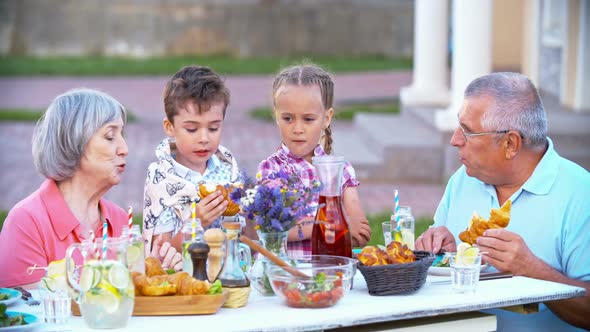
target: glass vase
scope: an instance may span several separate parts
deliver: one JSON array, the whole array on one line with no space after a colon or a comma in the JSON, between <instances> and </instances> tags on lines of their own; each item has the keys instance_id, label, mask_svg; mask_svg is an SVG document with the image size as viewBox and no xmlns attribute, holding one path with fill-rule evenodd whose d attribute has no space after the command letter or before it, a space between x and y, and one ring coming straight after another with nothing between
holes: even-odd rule
<instances>
[{"instance_id":1,"label":"glass vase","mask_svg":"<svg viewBox=\"0 0 590 332\"><path fill-rule=\"evenodd\" d=\"M255 261L251 267L248 276L253 287L264 296L271 296L275 295L271 286L270 281L266 273L268 265L273 264L271 261L259 253L257 253ZM287 243L288 231L280 232L264 232L258 231L258 235L262 246L280 258L285 261L289 260L287 253Z\"/></svg>"}]
</instances>

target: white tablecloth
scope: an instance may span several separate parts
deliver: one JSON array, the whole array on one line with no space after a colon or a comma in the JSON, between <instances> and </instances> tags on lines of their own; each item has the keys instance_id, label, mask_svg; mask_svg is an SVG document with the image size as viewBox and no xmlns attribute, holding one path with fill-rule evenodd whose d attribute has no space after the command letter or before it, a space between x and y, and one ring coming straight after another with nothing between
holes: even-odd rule
<instances>
[{"instance_id":1,"label":"white tablecloth","mask_svg":"<svg viewBox=\"0 0 590 332\"><path fill-rule=\"evenodd\" d=\"M151 317L131 317L125 331L156 331L179 332L192 330L207 331L292 331L319 330L347 326L355 326L371 323L414 318L418 324L423 317L478 310L576 297L584 295L584 289L568 285L521 277L482 281L476 294L457 294L452 291L450 284L438 284L432 283L445 278L429 276L427 283L419 290L413 294L392 296L369 296L363 276L357 273L354 283L354 288L335 307L320 309L298 309L290 308L280 302L279 297L262 297L253 288L247 307L232 309L221 308L215 315ZM87 330L81 317L72 317L67 326L54 326L47 324L42 324L33 331L50 331L63 330L82 331ZM23 311L40 315L41 306L28 306L21 303L9 307L9 311Z\"/></svg>"}]
</instances>

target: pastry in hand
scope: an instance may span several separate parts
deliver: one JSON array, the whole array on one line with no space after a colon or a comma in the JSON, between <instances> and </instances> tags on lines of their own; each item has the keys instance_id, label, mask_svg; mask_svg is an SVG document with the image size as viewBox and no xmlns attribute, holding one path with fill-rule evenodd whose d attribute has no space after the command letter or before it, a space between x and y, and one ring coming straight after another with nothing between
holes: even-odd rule
<instances>
[{"instance_id":1,"label":"pastry in hand","mask_svg":"<svg viewBox=\"0 0 590 332\"><path fill-rule=\"evenodd\" d=\"M499 228L504 228L508 226L510 219L511 201L508 199L500 209L491 209L489 220L484 219L475 212L471 219L470 223L467 229L459 234L461 241L468 243L471 245L475 244L478 237L483 235L484 231L488 229Z\"/></svg>"},{"instance_id":2,"label":"pastry in hand","mask_svg":"<svg viewBox=\"0 0 590 332\"><path fill-rule=\"evenodd\" d=\"M199 183L199 194L202 199L209 195L218 190L220 191L224 199L228 201L228 205L226 209L223 214L223 216L233 216L237 214L240 209L239 205L232 201L229 196L233 189L237 187L236 185L232 184L225 185L208 183Z\"/></svg>"}]
</instances>

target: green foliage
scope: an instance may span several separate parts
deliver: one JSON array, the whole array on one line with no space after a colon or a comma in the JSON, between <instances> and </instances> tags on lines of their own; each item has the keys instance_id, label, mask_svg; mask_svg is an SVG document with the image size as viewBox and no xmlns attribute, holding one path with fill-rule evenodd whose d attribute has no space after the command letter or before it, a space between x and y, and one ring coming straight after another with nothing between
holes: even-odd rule
<instances>
[{"instance_id":1,"label":"green foliage","mask_svg":"<svg viewBox=\"0 0 590 332\"><path fill-rule=\"evenodd\" d=\"M0 110L0 122L6 122L10 121L17 122L36 122L43 114L45 110L33 110L17 108L5 108Z\"/></svg>"},{"instance_id":2,"label":"green foliage","mask_svg":"<svg viewBox=\"0 0 590 332\"><path fill-rule=\"evenodd\" d=\"M129 75L135 76L150 75L164 75L169 76L184 66L192 64L205 65L224 75L274 74L286 66L305 61L310 61L322 66L332 72L378 71L383 70L406 70L412 68L412 58L393 58L382 56L364 56L360 57L344 56L277 57L273 58L240 58L224 55L215 56L179 56L138 58L124 57L78 56L41 57L27 56L0 56L0 76L16 76L31 75L54 76L60 75L83 76L106 76Z\"/></svg>"},{"instance_id":3,"label":"green foliage","mask_svg":"<svg viewBox=\"0 0 590 332\"><path fill-rule=\"evenodd\" d=\"M12 108L0 108L0 122L37 122L41 117L45 111L36 109ZM138 117L134 114L127 108L127 117L128 123L134 123L138 121Z\"/></svg>"},{"instance_id":4,"label":"green foliage","mask_svg":"<svg viewBox=\"0 0 590 332\"><path fill-rule=\"evenodd\" d=\"M335 112L334 119L338 120L351 121L356 113L377 113L398 114L400 110L399 101L386 102L385 101L350 104L335 108ZM252 109L249 113L252 118L267 121L274 121L274 119L271 108L267 107L260 107Z\"/></svg>"},{"instance_id":5,"label":"green foliage","mask_svg":"<svg viewBox=\"0 0 590 332\"><path fill-rule=\"evenodd\" d=\"M391 212L381 212L383 213L368 215L368 221L372 231L371 235L371 239L367 245L383 245L384 243L383 233L382 226L382 222L390 220ZM433 224L433 220L432 217L417 217L415 223L415 236L417 237L423 233L429 226Z\"/></svg>"},{"instance_id":6,"label":"green foliage","mask_svg":"<svg viewBox=\"0 0 590 332\"><path fill-rule=\"evenodd\" d=\"M384 243L383 234L382 230L381 223L390 219L390 212L382 212L384 213L372 214L368 215L368 219L370 227L372 232L371 241L366 245L375 245ZM415 225L415 236L417 237L423 233L429 226L433 224L433 220L432 217L417 217ZM0 210L0 232L4 221L9 211ZM133 223L142 226L142 215L134 215L133 219Z\"/></svg>"},{"instance_id":7,"label":"green foliage","mask_svg":"<svg viewBox=\"0 0 590 332\"><path fill-rule=\"evenodd\" d=\"M1 210L0 211L0 231L2 230L3 224L7 216L8 212L9 211Z\"/></svg>"}]
</instances>

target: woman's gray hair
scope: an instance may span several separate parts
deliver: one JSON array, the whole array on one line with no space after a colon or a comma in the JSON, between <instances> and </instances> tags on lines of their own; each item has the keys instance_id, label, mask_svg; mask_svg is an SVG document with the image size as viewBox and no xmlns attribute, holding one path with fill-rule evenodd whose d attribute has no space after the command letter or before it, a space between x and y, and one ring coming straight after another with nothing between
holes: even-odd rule
<instances>
[{"instance_id":1,"label":"woman's gray hair","mask_svg":"<svg viewBox=\"0 0 590 332\"><path fill-rule=\"evenodd\" d=\"M523 138L524 145L530 148L545 147L547 134L547 120L544 108L537 90L531 81L524 75L518 73L504 72L497 72L477 78L468 85L464 95L465 99L483 96L487 96L493 98L493 106L483 114L481 121L482 128L486 131L505 130L514 130L519 132Z\"/></svg>"},{"instance_id":2,"label":"woman's gray hair","mask_svg":"<svg viewBox=\"0 0 590 332\"><path fill-rule=\"evenodd\" d=\"M82 88L71 90L55 98L37 124L34 131L32 141L32 151L35 165L38 171L47 178L58 181L71 178L78 169L86 146L93 135L103 126L120 118L126 123L126 112L122 105L112 97L105 93L95 90Z\"/></svg>"}]
</instances>

